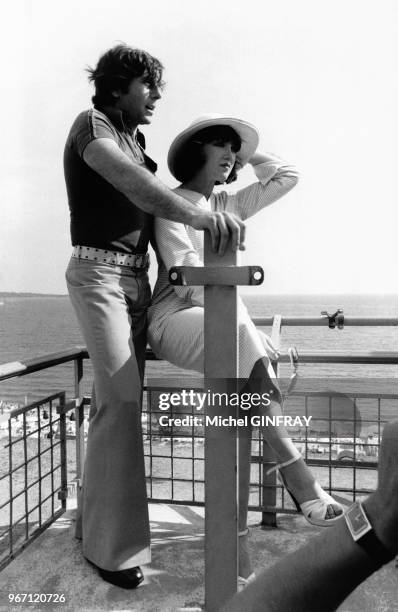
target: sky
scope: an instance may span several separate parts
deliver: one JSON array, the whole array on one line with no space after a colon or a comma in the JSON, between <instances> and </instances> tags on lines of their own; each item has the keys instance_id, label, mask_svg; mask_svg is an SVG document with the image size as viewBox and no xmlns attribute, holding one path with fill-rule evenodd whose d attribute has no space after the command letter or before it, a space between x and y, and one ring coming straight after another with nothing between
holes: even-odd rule
<instances>
[{"instance_id":1,"label":"sky","mask_svg":"<svg viewBox=\"0 0 398 612\"><path fill-rule=\"evenodd\" d=\"M398 4L393 0L336 0L332 3L318 0L287 0L283 2L206 0L153 0L147 3L128 0L71 0L61 3L48 0L14 0L3 8L0 32L3 159L0 168L1 200L0 246L0 291L67 293L63 274L70 256L69 217L62 167L64 141L76 114L89 107L92 93L84 68L96 63L101 53L120 41L146 49L164 63L166 87L151 125L144 128L148 153L159 163L158 177L172 188L177 185L167 170L166 155L173 137L199 115L214 111L242 118L256 124L261 135L260 150L274 152L299 168L301 178L295 189L247 223L247 248L240 263L262 265L266 274L261 293L398 293L396 265L398 129L397 120L398 96ZM255 179L249 168L242 170L241 187ZM151 280L156 278L156 264L153 257Z\"/></svg>"}]
</instances>

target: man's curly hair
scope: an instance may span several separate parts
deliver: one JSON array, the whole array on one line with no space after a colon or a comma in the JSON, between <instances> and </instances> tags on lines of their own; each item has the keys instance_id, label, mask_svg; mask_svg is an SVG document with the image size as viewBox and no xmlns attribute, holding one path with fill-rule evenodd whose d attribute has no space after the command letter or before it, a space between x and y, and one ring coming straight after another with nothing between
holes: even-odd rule
<instances>
[{"instance_id":1,"label":"man's curly hair","mask_svg":"<svg viewBox=\"0 0 398 612\"><path fill-rule=\"evenodd\" d=\"M89 75L89 81L94 83L95 87L95 94L92 98L95 107L108 106L113 106L115 102L112 92L119 90L123 93L126 93L130 84L133 79L144 76L150 86L155 87L155 86L162 87L163 83L162 78L163 66L159 60L145 51L124 44L120 44L105 52L100 58L95 68L86 68Z\"/></svg>"}]
</instances>

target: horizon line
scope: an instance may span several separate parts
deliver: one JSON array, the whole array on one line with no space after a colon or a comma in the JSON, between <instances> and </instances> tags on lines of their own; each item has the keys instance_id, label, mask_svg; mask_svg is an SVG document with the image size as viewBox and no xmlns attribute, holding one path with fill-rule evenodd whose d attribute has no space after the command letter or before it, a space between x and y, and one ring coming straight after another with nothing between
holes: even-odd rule
<instances>
[{"instance_id":1,"label":"horizon line","mask_svg":"<svg viewBox=\"0 0 398 612\"><path fill-rule=\"evenodd\" d=\"M358 296L362 295L375 296L398 296L398 292L356 292L352 293L348 292L289 292L274 292L258 293L256 294L252 292L241 290L241 295L245 295L251 297L256 297L264 296L268 297L281 296L332 296L340 295L349 296ZM69 297L68 293L45 292L35 291L0 291L0 298L22 296L29 297Z\"/></svg>"}]
</instances>

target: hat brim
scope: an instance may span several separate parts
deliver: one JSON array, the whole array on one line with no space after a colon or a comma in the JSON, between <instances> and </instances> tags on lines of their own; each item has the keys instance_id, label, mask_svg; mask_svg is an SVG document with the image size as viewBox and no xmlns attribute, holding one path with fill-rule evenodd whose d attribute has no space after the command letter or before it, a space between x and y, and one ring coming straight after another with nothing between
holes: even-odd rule
<instances>
[{"instance_id":1,"label":"hat brim","mask_svg":"<svg viewBox=\"0 0 398 612\"><path fill-rule=\"evenodd\" d=\"M222 116L201 120L195 122L175 137L169 149L167 161L170 172L175 178L175 164L176 158L180 150L193 136L197 132L205 128L218 125L224 125L229 126L235 130L241 139L241 147L238 156L240 162L242 166L247 163L257 149L259 142L259 134L256 128L252 124L236 118Z\"/></svg>"}]
</instances>

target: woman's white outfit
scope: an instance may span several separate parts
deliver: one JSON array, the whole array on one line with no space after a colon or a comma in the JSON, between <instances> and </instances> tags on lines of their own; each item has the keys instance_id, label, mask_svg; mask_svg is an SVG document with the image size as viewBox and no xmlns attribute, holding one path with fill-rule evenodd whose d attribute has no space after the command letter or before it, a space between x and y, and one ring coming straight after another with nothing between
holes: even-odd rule
<instances>
[{"instance_id":1,"label":"woman's white outfit","mask_svg":"<svg viewBox=\"0 0 398 612\"><path fill-rule=\"evenodd\" d=\"M202 287L171 286L168 279L168 271L173 266L203 266L203 232L176 222L155 217L155 237L159 259L158 277L154 291L152 305L148 311L149 320L148 339L155 353L158 357L183 368L203 372L204 341L203 340L204 296ZM204 210L223 211L234 213L244 220L253 215L279 198L293 188L299 178L295 168L273 155L267 153L267 161L254 167L258 181L251 185L232 194L225 192L213 193L208 201L202 194L178 187L175 192ZM264 346L265 336L255 328L242 301L239 299L238 316L239 340L239 378L248 379L255 363L261 358L268 358ZM270 376L274 371L269 367Z\"/></svg>"}]
</instances>

